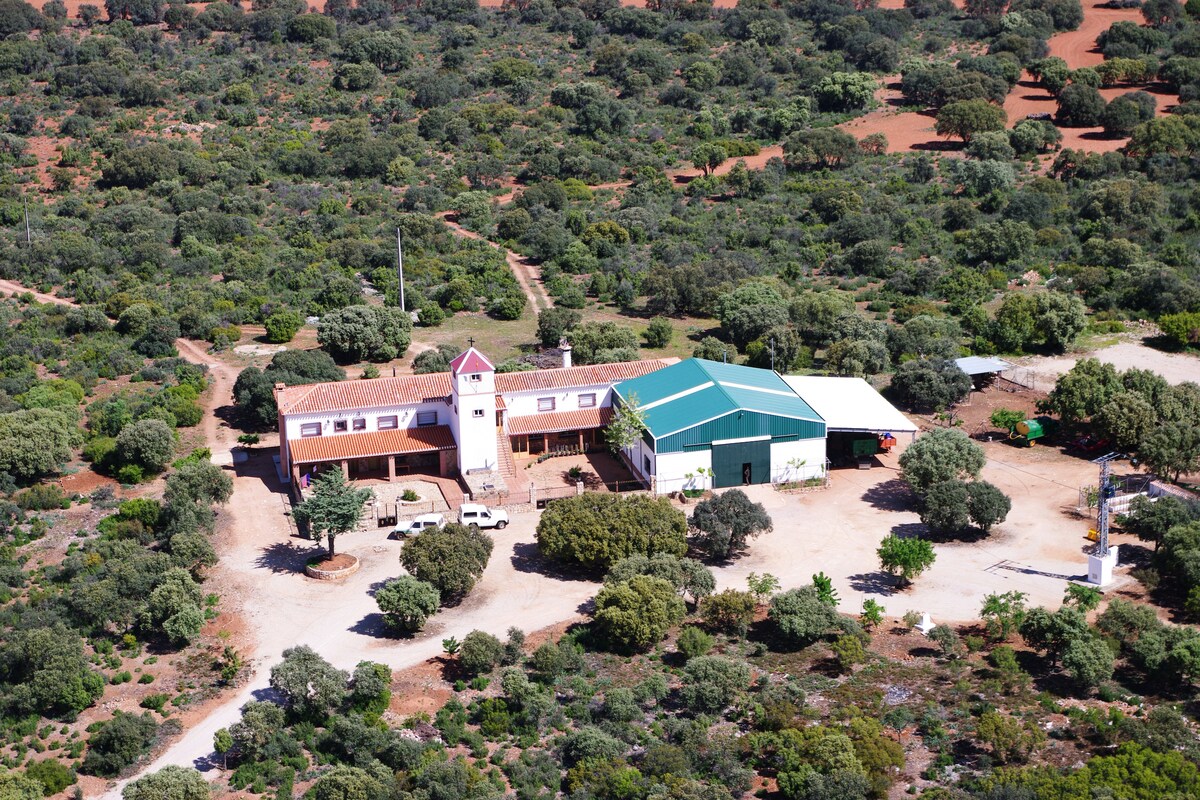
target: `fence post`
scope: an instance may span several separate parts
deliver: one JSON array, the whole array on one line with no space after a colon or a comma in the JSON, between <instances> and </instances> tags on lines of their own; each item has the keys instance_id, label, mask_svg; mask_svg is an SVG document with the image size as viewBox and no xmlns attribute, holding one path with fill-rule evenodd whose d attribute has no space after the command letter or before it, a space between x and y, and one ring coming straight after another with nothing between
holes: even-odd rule
<instances>
[{"instance_id":1,"label":"fence post","mask_svg":"<svg viewBox=\"0 0 1200 800\"><path fill-rule=\"evenodd\" d=\"M576 495L579 496L584 493L584 485L583 481L576 481Z\"/></svg>"}]
</instances>

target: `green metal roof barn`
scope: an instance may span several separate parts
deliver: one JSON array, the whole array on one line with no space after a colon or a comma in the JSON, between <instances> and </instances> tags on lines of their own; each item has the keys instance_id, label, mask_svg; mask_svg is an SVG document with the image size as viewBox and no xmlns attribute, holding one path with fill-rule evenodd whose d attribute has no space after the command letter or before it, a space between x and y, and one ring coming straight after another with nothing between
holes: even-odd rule
<instances>
[{"instance_id":1,"label":"green metal roof barn","mask_svg":"<svg viewBox=\"0 0 1200 800\"><path fill-rule=\"evenodd\" d=\"M784 459L784 444L821 440L821 458L803 458L807 465L824 462L825 421L777 373L768 370L699 359L690 359L614 386L619 405L636 404L643 412L646 429L641 445L628 455L646 477L673 486L693 463L714 471L714 485L718 487L777 480L785 464L798 458ZM680 458L666 458L678 453Z\"/></svg>"}]
</instances>

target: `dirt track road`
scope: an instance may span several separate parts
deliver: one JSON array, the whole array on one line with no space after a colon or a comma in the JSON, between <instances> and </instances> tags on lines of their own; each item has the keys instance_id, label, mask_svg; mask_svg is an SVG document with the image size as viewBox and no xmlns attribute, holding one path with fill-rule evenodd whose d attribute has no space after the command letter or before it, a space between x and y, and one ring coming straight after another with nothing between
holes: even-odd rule
<instances>
[{"instance_id":1,"label":"dirt track road","mask_svg":"<svg viewBox=\"0 0 1200 800\"><path fill-rule=\"evenodd\" d=\"M552 305L541 281L538 269L527 261L524 257L492 241L473 231L467 229L449 218L453 212L443 212L437 215L452 232L461 237L481 241L502 252L508 265L518 282L529 303L532 310L536 313Z\"/></svg>"},{"instance_id":2,"label":"dirt track road","mask_svg":"<svg viewBox=\"0 0 1200 800\"><path fill-rule=\"evenodd\" d=\"M46 305L46 303L65 306L76 306L77 304L71 300L53 295L35 291L13 281L7 280L0 280L0 291L10 293L32 294L37 301Z\"/></svg>"},{"instance_id":3,"label":"dirt track road","mask_svg":"<svg viewBox=\"0 0 1200 800\"><path fill-rule=\"evenodd\" d=\"M207 344L179 338L175 343L181 356L193 362L205 365L209 370L210 391L205 402L205 413L203 423L206 445L211 449L213 462L222 466L233 464L232 449L237 440L229 425L220 418L218 410L233 407L233 387L237 377L238 370L208 353Z\"/></svg>"}]
</instances>

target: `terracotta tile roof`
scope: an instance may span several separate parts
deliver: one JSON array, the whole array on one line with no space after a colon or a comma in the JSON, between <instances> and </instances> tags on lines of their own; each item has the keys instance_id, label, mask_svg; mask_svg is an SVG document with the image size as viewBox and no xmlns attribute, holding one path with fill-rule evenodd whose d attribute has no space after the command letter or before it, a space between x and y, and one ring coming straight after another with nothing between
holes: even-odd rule
<instances>
[{"instance_id":1,"label":"terracotta tile roof","mask_svg":"<svg viewBox=\"0 0 1200 800\"><path fill-rule=\"evenodd\" d=\"M538 433L553 433L601 427L607 425L611 419L612 413L611 407L601 407L560 412L550 412L510 418L507 425L509 435L520 435Z\"/></svg>"},{"instance_id":2,"label":"terracotta tile roof","mask_svg":"<svg viewBox=\"0 0 1200 800\"><path fill-rule=\"evenodd\" d=\"M496 410L506 410L506 404L501 394L496 394L495 399L495 406Z\"/></svg>"},{"instance_id":3,"label":"terracotta tile roof","mask_svg":"<svg viewBox=\"0 0 1200 800\"><path fill-rule=\"evenodd\" d=\"M278 392L277 399L280 409L285 415L409 405L427 401L445 401L451 393L451 378L449 373L353 380L288 387ZM551 390L593 385L611 384L641 376L678 362L676 358L661 359L497 374L495 378L498 393Z\"/></svg>"},{"instance_id":4,"label":"terracotta tile roof","mask_svg":"<svg viewBox=\"0 0 1200 800\"><path fill-rule=\"evenodd\" d=\"M440 425L379 431L354 434L340 434L297 439L290 442L290 452L292 463L310 463L335 460L365 458L387 455L455 449L456 445L450 426Z\"/></svg>"},{"instance_id":5,"label":"terracotta tile roof","mask_svg":"<svg viewBox=\"0 0 1200 800\"><path fill-rule=\"evenodd\" d=\"M496 375L497 390L501 392L516 392L559 389L590 385L611 384L641 376L678 362L677 358L660 359L529 371L506 373Z\"/></svg>"},{"instance_id":6,"label":"terracotta tile roof","mask_svg":"<svg viewBox=\"0 0 1200 800\"><path fill-rule=\"evenodd\" d=\"M478 373L494 371L494 365L474 347L470 347L450 362L450 372L456 375L463 372L472 373Z\"/></svg>"},{"instance_id":7,"label":"terracotta tile roof","mask_svg":"<svg viewBox=\"0 0 1200 800\"><path fill-rule=\"evenodd\" d=\"M285 388L276 396L279 407L284 414L296 414L414 404L431 400L445 400L451 393L450 373L431 374L356 380L313 384Z\"/></svg>"}]
</instances>

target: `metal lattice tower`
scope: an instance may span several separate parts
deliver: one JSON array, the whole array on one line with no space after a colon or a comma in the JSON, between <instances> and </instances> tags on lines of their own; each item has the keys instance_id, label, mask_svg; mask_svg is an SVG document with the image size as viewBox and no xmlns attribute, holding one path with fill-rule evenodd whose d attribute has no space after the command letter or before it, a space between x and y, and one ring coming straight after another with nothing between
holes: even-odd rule
<instances>
[{"instance_id":1,"label":"metal lattice tower","mask_svg":"<svg viewBox=\"0 0 1200 800\"><path fill-rule=\"evenodd\" d=\"M1112 452L1098 458L1092 462L1100 465L1098 508L1098 541L1095 555L1102 557L1108 556L1109 551L1110 513L1109 508L1109 501L1116 493L1116 486L1111 483L1111 463L1124 457L1123 454Z\"/></svg>"}]
</instances>

